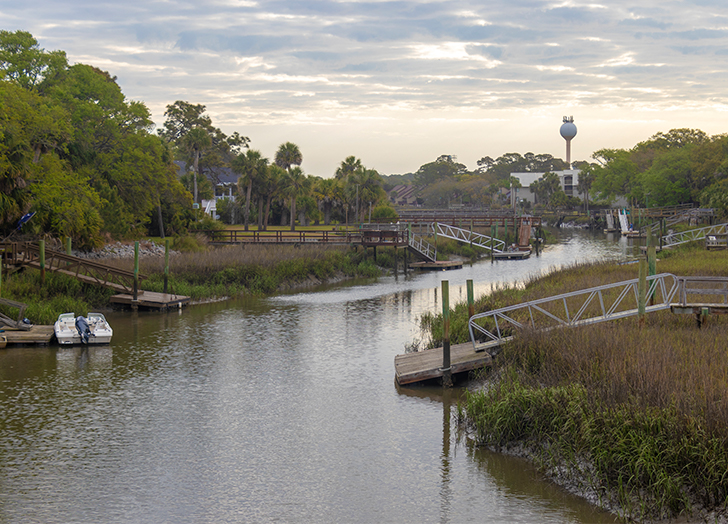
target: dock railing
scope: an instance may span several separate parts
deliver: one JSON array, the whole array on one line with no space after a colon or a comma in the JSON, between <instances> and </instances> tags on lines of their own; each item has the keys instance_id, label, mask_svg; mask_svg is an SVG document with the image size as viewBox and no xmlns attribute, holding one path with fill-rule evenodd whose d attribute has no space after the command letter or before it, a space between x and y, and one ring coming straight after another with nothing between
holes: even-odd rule
<instances>
[{"instance_id":1,"label":"dock railing","mask_svg":"<svg viewBox=\"0 0 728 524\"><path fill-rule=\"evenodd\" d=\"M559 327L573 327L592 324L638 315L639 288L639 278L620 282L548 297L473 315L469 322L469 331L471 340L476 351L495 348L511 338L520 329L547 330ZM653 298L645 307L646 313L670 309L671 303L679 297L680 279L673 274L666 273L647 277L647 297Z\"/></svg>"}]
</instances>

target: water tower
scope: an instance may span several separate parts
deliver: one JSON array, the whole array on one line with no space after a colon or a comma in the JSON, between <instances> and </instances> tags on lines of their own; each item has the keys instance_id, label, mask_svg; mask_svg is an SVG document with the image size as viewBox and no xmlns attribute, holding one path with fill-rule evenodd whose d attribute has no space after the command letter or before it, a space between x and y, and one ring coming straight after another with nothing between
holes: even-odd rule
<instances>
[{"instance_id":1,"label":"water tower","mask_svg":"<svg viewBox=\"0 0 728 524\"><path fill-rule=\"evenodd\" d=\"M564 116L563 119L563 123L560 129L560 133L562 137L566 140L566 162L571 170L571 140L575 137L577 133L577 129L573 122L574 120L572 115L568 117Z\"/></svg>"}]
</instances>

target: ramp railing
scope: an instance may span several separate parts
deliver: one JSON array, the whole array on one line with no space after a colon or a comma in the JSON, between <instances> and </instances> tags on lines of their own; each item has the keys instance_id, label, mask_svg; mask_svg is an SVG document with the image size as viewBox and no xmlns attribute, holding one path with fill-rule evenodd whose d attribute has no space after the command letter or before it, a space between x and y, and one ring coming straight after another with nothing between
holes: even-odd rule
<instances>
[{"instance_id":1,"label":"ramp railing","mask_svg":"<svg viewBox=\"0 0 728 524\"><path fill-rule=\"evenodd\" d=\"M466 243L471 243L475 246L498 253L505 251L506 246L504 241L499 239L457 227L436 222L433 222L430 227L434 234Z\"/></svg>"},{"instance_id":2,"label":"ramp railing","mask_svg":"<svg viewBox=\"0 0 728 524\"><path fill-rule=\"evenodd\" d=\"M431 262L437 262L437 255L436 248L426 241L422 237L412 233L409 233L408 238L408 244L410 248Z\"/></svg>"},{"instance_id":3,"label":"ramp railing","mask_svg":"<svg viewBox=\"0 0 728 524\"><path fill-rule=\"evenodd\" d=\"M523 329L546 330L562 327L573 327L599 323L638 315L639 278L535 300L474 315L469 322L469 331L471 340L476 351L494 348L511 339L516 332ZM647 277L647 285L646 296L651 298L645 306L645 313L669 309L673 300L678 297L681 282L674 274L664 273Z\"/></svg>"},{"instance_id":4,"label":"ramp railing","mask_svg":"<svg viewBox=\"0 0 728 524\"><path fill-rule=\"evenodd\" d=\"M671 247L699 240L704 240L707 236L716 235L725 235L728 230L728 223L714 225L701 228L687 230L682 232L669 234L662 237L662 244L663 248L667 247Z\"/></svg>"}]
</instances>

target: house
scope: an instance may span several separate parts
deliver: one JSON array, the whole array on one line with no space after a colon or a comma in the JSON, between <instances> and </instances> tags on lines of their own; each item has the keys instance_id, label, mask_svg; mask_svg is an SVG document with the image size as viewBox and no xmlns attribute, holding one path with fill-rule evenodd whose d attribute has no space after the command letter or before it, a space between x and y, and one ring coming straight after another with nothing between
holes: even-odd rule
<instances>
[{"instance_id":1,"label":"house","mask_svg":"<svg viewBox=\"0 0 728 524\"><path fill-rule=\"evenodd\" d=\"M534 204L536 195L530 191L530 186L536 181L542 178L545 172L519 172L510 174L520 181L522 188L515 188L511 193L511 206L516 201L527 201ZM578 176L581 170L577 169L570 169L572 170L552 171L559 177L561 188L567 196L575 196L583 198L583 195L577 190L578 180Z\"/></svg>"},{"instance_id":2,"label":"house","mask_svg":"<svg viewBox=\"0 0 728 524\"><path fill-rule=\"evenodd\" d=\"M201 201L201 208L206 212L215 218L219 218L216 212L216 201L222 199L228 199L235 200L233 188L237 186L239 175L235 173L228 167L217 167L213 168L204 169L203 173L211 183L214 189L214 199ZM178 176L181 176L193 168L189 166L183 161L174 161L178 168Z\"/></svg>"},{"instance_id":3,"label":"house","mask_svg":"<svg viewBox=\"0 0 728 524\"><path fill-rule=\"evenodd\" d=\"M398 185L389 191L389 197L391 202L395 205L408 206L416 205L417 199L418 188L412 185Z\"/></svg>"}]
</instances>

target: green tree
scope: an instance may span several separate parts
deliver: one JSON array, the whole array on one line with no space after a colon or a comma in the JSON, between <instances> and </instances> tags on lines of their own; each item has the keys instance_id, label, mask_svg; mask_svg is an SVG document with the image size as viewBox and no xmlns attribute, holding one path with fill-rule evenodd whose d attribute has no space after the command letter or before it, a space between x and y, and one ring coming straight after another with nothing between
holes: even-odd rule
<instances>
[{"instance_id":1,"label":"green tree","mask_svg":"<svg viewBox=\"0 0 728 524\"><path fill-rule=\"evenodd\" d=\"M267 172L263 180L263 189L260 191L266 195L266 201L263 224L263 230L267 230L269 216L272 201L283 194L285 187L287 172L281 167L275 164L273 164L268 166Z\"/></svg>"},{"instance_id":2,"label":"green tree","mask_svg":"<svg viewBox=\"0 0 728 524\"><path fill-rule=\"evenodd\" d=\"M212 140L208 132L204 129L200 127L194 127L183 137L182 142L184 149L192 155L194 172L196 175L193 179L193 185L194 189L193 198L193 202L198 203L198 178L202 176L202 169L200 163L200 159L205 150L212 146Z\"/></svg>"},{"instance_id":3,"label":"green tree","mask_svg":"<svg viewBox=\"0 0 728 524\"><path fill-rule=\"evenodd\" d=\"M37 40L30 33L23 31L10 32L3 29L0 33L0 78L16 83L21 87L28 90L36 90L45 79L49 79L59 75L67 68L66 52L60 51L47 52L39 47Z\"/></svg>"},{"instance_id":4,"label":"green tree","mask_svg":"<svg viewBox=\"0 0 728 524\"><path fill-rule=\"evenodd\" d=\"M290 172L292 166L300 166L302 163L302 155L298 146L291 142L285 142L279 146L275 156L275 164Z\"/></svg>"},{"instance_id":5,"label":"green tree","mask_svg":"<svg viewBox=\"0 0 728 524\"><path fill-rule=\"evenodd\" d=\"M285 191L285 195L290 198L291 205L290 208L290 230L295 232L296 208L296 201L298 198L306 195L310 186L310 182L299 166L289 168L284 179Z\"/></svg>"},{"instance_id":6,"label":"green tree","mask_svg":"<svg viewBox=\"0 0 728 524\"><path fill-rule=\"evenodd\" d=\"M589 195L596 176L595 166L587 163L585 163L580 169L578 176L577 190L584 196L584 204L585 210L588 214L589 208Z\"/></svg>"},{"instance_id":7,"label":"green tree","mask_svg":"<svg viewBox=\"0 0 728 524\"><path fill-rule=\"evenodd\" d=\"M241 194L245 188L246 199L243 211L245 231L248 231L249 225L250 206L253 188L254 185L260 183L267 172L269 160L263 157L259 150L249 149L243 154L238 155L233 161L231 166L234 172L241 176L238 180L239 190Z\"/></svg>"}]
</instances>

